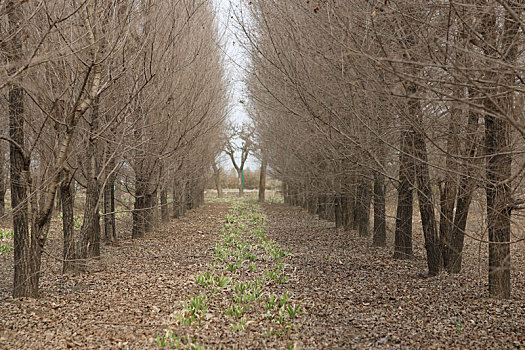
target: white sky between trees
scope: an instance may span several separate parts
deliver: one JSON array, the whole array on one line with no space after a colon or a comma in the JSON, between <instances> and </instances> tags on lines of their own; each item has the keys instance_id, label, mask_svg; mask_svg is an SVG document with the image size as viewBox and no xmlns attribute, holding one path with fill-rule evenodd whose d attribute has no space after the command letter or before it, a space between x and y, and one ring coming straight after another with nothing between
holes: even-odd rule
<instances>
[{"instance_id":1,"label":"white sky between trees","mask_svg":"<svg viewBox=\"0 0 525 350\"><path fill-rule=\"evenodd\" d=\"M230 99L230 109L229 118L234 123L241 123L249 120L249 116L242 102L247 100L246 87L244 80L245 69L248 65L248 58L239 44L237 37L243 36L238 30L234 23L235 17L232 12L232 6L234 11L238 11L240 0L213 0L218 11L217 18L221 48L225 56L225 69L227 77ZM260 166L258 161L251 153L246 163L245 168L249 168L254 171ZM226 169L232 169L233 167L229 158L225 154L221 166ZM235 155L237 162L240 162L240 153Z\"/></svg>"}]
</instances>

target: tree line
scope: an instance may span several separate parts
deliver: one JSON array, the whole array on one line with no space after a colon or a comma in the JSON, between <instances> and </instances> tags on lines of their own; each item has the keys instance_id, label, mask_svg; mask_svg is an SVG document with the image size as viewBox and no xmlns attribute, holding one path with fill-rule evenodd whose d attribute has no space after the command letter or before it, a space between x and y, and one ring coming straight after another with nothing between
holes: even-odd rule
<instances>
[{"instance_id":1,"label":"tree line","mask_svg":"<svg viewBox=\"0 0 525 350\"><path fill-rule=\"evenodd\" d=\"M414 1L348 1L328 0L316 1L252 0L234 12L243 36L242 41L251 61L246 73L249 90L249 105L258 139L271 167L273 175L283 181L286 202L302 206L322 217L334 219L337 226L358 230L361 236L373 235L373 245L386 245L386 192L395 190L394 258L411 259L414 211L419 209L429 275L434 276L445 270L452 274L461 272L465 236L488 246L488 281L490 297L509 298L511 294L511 245L524 239L522 226L524 158L524 58L525 2L520 0ZM470 230L466 222L473 214L484 225ZM483 210L475 210L472 203L479 203Z\"/></svg>"},{"instance_id":2,"label":"tree line","mask_svg":"<svg viewBox=\"0 0 525 350\"><path fill-rule=\"evenodd\" d=\"M207 0L150 0L68 1L62 0L28 1L2 0L0 4L0 128L0 201L3 215L12 214L14 234L14 297L38 297L41 264L53 212L57 209L63 213L63 272L82 269L82 261L100 255L101 241L111 244L117 243L115 220L115 187L132 197L132 238L140 238L151 229L156 208L160 208L162 220L183 215L186 210L201 204L211 165L221 149L228 105L220 42L213 5ZM82 201L83 219L79 233L74 230L74 202ZM6 187L10 185L11 211L3 211ZM75 195L75 188L85 188L85 199Z\"/></svg>"}]
</instances>

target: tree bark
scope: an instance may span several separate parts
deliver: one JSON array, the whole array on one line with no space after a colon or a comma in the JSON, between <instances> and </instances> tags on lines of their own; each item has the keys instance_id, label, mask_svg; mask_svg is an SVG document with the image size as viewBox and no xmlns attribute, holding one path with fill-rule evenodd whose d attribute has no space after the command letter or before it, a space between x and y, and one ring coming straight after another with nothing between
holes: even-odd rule
<instances>
[{"instance_id":1,"label":"tree bark","mask_svg":"<svg viewBox=\"0 0 525 350\"><path fill-rule=\"evenodd\" d=\"M160 193L161 211L161 219L164 223L169 221L168 207L167 200L167 189L165 188L163 188Z\"/></svg>"},{"instance_id":2,"label":"tree bark","mask_svg":"<svg viewBox=\"0 0 525 350\"><path fill-rule=\"evenodd\" d=\"M357 216L359 224L358 228L359 236L362 237L369 237L370 215L371 193L368 182L363 178L358 188L357 209Z\"/></svg>"},{"instance_id":3,"label":"tree bark","mask_svg":"<svg viewBox=\"0 0 525 350\"><path fill-rule=\"evenodd\" d=\"M63 242L63 256L62 273L68 273L76 270L76 258L74 234L74 204L72 186L73 181L72 174L67 170L63 170L62 179L60 188L62 211Z\"/></svg>"},{"instance_id":4,"label":"tree bark","mask_svg":"<svg viewBox=\"0 0 525 350\"><path fill-rule=\"evenodd\" d=\"M223 193L221 179L220 172L221 174L221 168L217 167L218 166L214 163L216 162L212 162L213 176L217 192L217 196L218 198L222 198L223 197Z\"/></svg>"},{"instance_id":5,"label":"tree bark","mask_svg":"<svg viewBox=\"0 0 525 350\"><path fill-rule=\"evenodd\" d=\"M443 265L440 240L437 228L433 203L433 196L430 181L430 175L428 167L427 151L424 136L422 132L422 125L418 121L418 127L413 134L415 135L414 150L416 159L415 162L416 175L418 188L417 192L420 212L427 256L427 264L429 276L436 276L441 270Z\"/></svg>"},{"instance_id":6,"label":"tree bark","mask_svg":"<svg viewBox=\"0 0 525 350\"><path fill-rule=\"evenodd\" d=\"M99 201L101 189L98 176L99 174L99 162L97 158L100 154L98 144L99 140L95 136L98 131L99 117L99 98L97 97L94 103L93 108L92 117L90 125L90 135L88 141L85 158L87 179L86 198L83 221L80 233L80 238L79 257L83 259L100 256L101 229L100 224Z\"/></svg>"},{"instance_id":7,"label":"tree bark","mask_svg":"<svg viewBox=\"0 0 525 350\"><path fill-rule=\"evenodd\" d=\"M118 244L118 240L116 232L115 204L115 182L116 178L115 165L115 160L110 160L107 165L106 180L104 187L104 236L106 244L116 245ZM108 156L112 157L111 156L108 151Z\"/></svg>"},{"instance_id":8,"label":"tree bark","mask_svg":"<svg viewBox=\"0 0 525 350\"><path fill-rule=\"evenodd\" d=\"M412 128L406 124L401 134L401 145L399 159L399 174L398 197L396 217L395 237L394 248L394 259L409 259L413 257L412 242L412 227L413 205L413 187L415 180L415 175L414 160L412 156L412 152L414 145L414 136Z\"/></svg>"},{"instance_id":9,"label":"tree bark","mask_svg":"<svg viewBox=\"0 0 525 350\"><path fill-rule=\"evenodd\" d=\"M469 209L473 194L476 184L474 179L476 168L474 164L474 159L478 149L479 137L477 137L479 113L473 111L469 111L466 136L467 144L464 154L467 158L463 162L463 173L460 177L457 192L454 220L449 237L441 237L444 244L443 258L444 260L444 266L448 273L459 273L461 270L463 249L465 232Z\"/></svg>"},{"instance_id":10,"label":"tree bark","mask_svg":"<svg viewBox=\"0 0 525 350\"><path fill-rule=\"evenodd\" d=\"M262 204L265 200L266 180L267 162L267 158L264 154L263 156L260 171L259 188L258 201Z\"/></svg>"},{"instance_id":11,"label":"tree bark","mask_svg":"<svg viewBox=\"0 0 525 350\"><path fill-rule=\"evenodd\" d=\"M134 208L132 216L133 221L132 228L132 238L135 239L139 238L143 238L145 233L145 210L144 212L146 198L145 200L145 196L146 188L144 181L138 176L135 181L135 191Z\"/></svg>"},{"instance_id":12,"label":"tree bark","mask_svg":"<svg viewBox=\"0 0 525 350\"><path fill-rule=\"evenodd\" d=\"M14 247L14 268L13 297L38 297L38 288L40 273L40 263L41 249L37 242L37 238L35 230L29 231L29 223L28 192L31 186L30 173L30 159L25 155L24 112L24 89L15 82L8 85L9 111L9 135L12 141L10 145L10 169L11 203L13 211ZM23 21L22 5L16 1L7 1L6 8L10 33L15 33L11 41L10 53L8 58L10 62L18 62L22 56L22 43L21 39L22 33L16 33L20 26Z\"/></svg>"},{"instance_id":13,"label":"tree bark","mask_svg":"<svg viewBox=\"0 0 525 350\"><path fill-rule=\"evenodd\" d=\"M379 172L374 172L374 195L373 199L374 213L373 244L374 246L378 246L382 247L386 246L386 214L385 205L386 201L385 196L385 176Z\"/></svg>"},{"instance_id":14,"label":"tree bark","mask_svg":"<svg viewBox=\"0 0 525 350\"><path fill-rule=\"evenodd\" d=\"M0 144L0 217L4 216L5 214L5 204L6 184L6 166L5 168L6 161L4 145L3 141L1 141Z\"/></svg>"},{"instance_id":15,"label":"tree bark","mask_svg":"<svg viewBox=\"0 0 525 350\"><path fill-rule=\"evenodd\" d=\"M487 115L485 115L485 145L488 159L486 167L487 179L486 191L487 205L487 217L489 240L489 293L491 297L502 298L510 298L511 291L510 276L510 235L511 197L509 185L505 181L511 176L511 156L507 152L509 148L509 135L508 124L500 119ZM496 108L494 105L489 107Z\"/></svg>"}]
</instances>

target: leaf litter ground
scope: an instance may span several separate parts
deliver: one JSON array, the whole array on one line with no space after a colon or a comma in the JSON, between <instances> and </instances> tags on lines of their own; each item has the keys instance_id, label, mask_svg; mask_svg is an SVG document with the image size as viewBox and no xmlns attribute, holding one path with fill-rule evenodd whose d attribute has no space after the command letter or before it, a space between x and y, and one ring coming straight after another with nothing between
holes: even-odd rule
<instances>
[{"instance_id":1,"label":"leaf litter ground","mask_svg":"<svg viewBox=\"0 0 525 350\"><path fill-rule=\"evenodd\" d=\"M434 278L424 278L425 266L422 238L415 236L415 259L408 261L393 260L391 248L375 248L354 233L334 229L332 223L321 220L299 209L281 204L266 204L261 209L266 215L266 237L288 253L281 259L286 281L276 282L267 277L277 263L268 256L255 250L255 259L232 271L217 264L216 249L231 202L212 202L180 219L174 220L140 240L123 239L118 247L105 246L102 258L91 263L88 272L76 276L60 275L60 263L51 257L61 255L58 232L51 236L43 266L40 299L10 299L12 253L4 253L0 258L0 348L4 349L106 349L111 348L132 349L159 348L155 340L169 330L186 344L208 348L301 348L305 349L394 348L525 348L525 246L515 246L513 252L513 299L504 301L490 300L486 293L486 255L474 241L467 241L463 272L455 277L444 274ZM238 302L247 308L242 314L227 313L235 304L235 287L266 278L259 302ZM177 321L175 316L193 296L206 296L207 309L198 323L187 325ZM284 322L277 321L279 307L268 308L269 296L285 296L290 300L289 305L301 306L297 317L283 316ZM205 272L230 278L230 284L222 289L197 283Z\"/></svg>"}]
</instances>

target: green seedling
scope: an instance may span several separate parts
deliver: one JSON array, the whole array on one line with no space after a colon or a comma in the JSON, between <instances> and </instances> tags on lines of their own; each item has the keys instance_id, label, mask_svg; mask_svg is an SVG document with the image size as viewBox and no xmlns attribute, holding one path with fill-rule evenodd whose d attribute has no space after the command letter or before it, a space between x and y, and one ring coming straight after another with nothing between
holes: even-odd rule
<instances>
[{"instance_id":1,"label":"green seedling","mask_svg":"<svg viewBox=\"0 0 525 350\"><path fill-rule=\"evenodd\" d=\"M247 325L247 323L246 319L243 318L236 324L232 326L232 330L234 331L238 331L245 330Z\"/></svg>"},{"instance_id":2,"label":"green seedling","mask_svg":"<svg viewBox=\"0 0 525 350\"><path fill-rule=\"evenodd\" d=\"M231 316L239 318L240 317L246 312L246 310L243 306L239 305L236 306L234 303L226 312L226 314Z\"/></svg>"},{"instance_id":3,"label":"green seedling","mask_svg":"<svg viewBox=\"0 0 525 350\"><path fill-rule=\"evenodd\" d=\"M214 280L213 277L210 272L206 272L204 273L199 273L196 278L197 283L203 287L206 287L212 284L213 284Z\"/></svg>"},{"instance_id":4,"label":"green seedling","mask_svg":"<svg viewBox=\"0 0 525 350\"><path fill-rule=\"evenodd\" d=\"M296 318L299 314L300 312L300 308L301 304L300 303L298 304L287 304L286 309L287 312L290 319Z\"/></svg>"},{"instance_id":5,"label":"green seedling","mask_svg":"<svg viewBox=\"0 0 525 350\"><path fill-rule=\"evenodd\" d=\"M287 292L285 292L285 293L280 296L282 297L279 297L279 308L283 308L289 301L290 300L289 296Z\"/></svg>"},{"instance_id":6,"label":"green seedling","mask_svg":"<svg viewBox=\"0 0 525 350\"><path fill-rule=\"evenodd\" d=\"M222 288L226 286L230 283L231 279L222 275L220 276L215 276L215 282L217 287Z\"/></svg>"},{"instance_id":7,"label":"green seedling","mask_svg":"<svg viewBox=\"0 0 525 350\"><path fill-rule=\"evenodd\" d=\"M461 334L463 329L463 322L461 320L458 322L456 322L455 326L457 334Z\"/></svg>"},{"instance_id":8,"label":"green seedling","mask_svg":"<svg viewBox=\"0 0 525 350\"><path fill-rule=\"evenodd\" d=\"M273 309L276 304L277 300L277 298L275 294L271 294L273 295L268 295L267 300L266 306L266 310L268 311L272 309Z\"/></svg>"}]
</instances>

